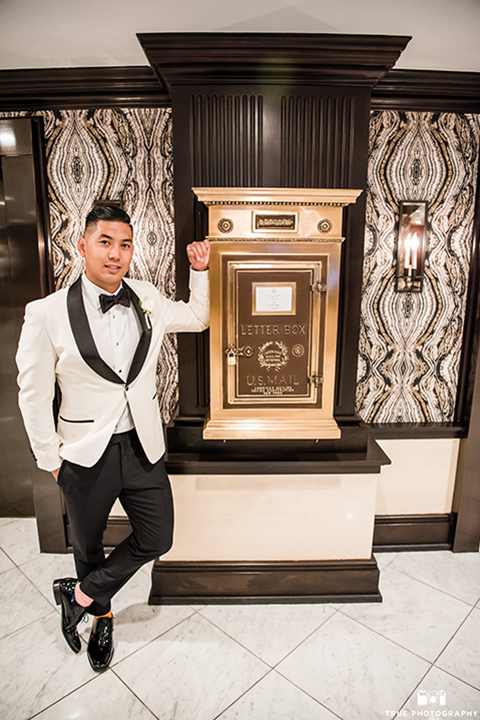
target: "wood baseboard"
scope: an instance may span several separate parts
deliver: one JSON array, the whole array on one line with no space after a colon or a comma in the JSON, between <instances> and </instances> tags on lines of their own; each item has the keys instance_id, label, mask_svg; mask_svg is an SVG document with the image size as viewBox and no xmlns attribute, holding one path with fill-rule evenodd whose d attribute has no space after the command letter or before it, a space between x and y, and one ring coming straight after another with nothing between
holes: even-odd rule
<instances>
[{"instance_id":1,"label":"wood baseboard","mask_svg":"<svg viewBox=\"0 0 480 720\"><path fill-rule=\"evenodd\" d=\"M179 562L157 560L153 567L149 605L210 603L218 604L365 602L381 602L381 595L378 588L379 572L376 561L373 557L367 560L278 561L246 562L223 561ZM455 515L448 514L376 516L373 551L451 550L455 526ZM104 537L105 546L113 547L123 540L131 530L128 518L110 518Z\"/></svg>"},{"instance_id":2,"label":"wood baseboard","mask_svg":"<svg viewBox=\"0 0 480 720\"><path fill-rule=\"evenodd\" d=\"M453 513L446 514L392 515L376 516L374 529L373 546L373 552L429 550L452 550L456 519Z\"/></svg>"},{"instance_id":3,"label":"wood baseboard","mask_svg":"<svg viewBox=\"0 0 480 720\"><path fill-rule=\"evenodd\" d=\"M151 605L208 603L215 604L365 602L381 602L381 596L378 588L379 572L376 561L373 557L367 560L304 561L220 562L173 562L156 560L152 572L152 585L149 600Z\"/></svg>"},{"instance_id":4,"label":"wood baseboard","mask_svg":"<svg viewBox=\"0 0 480 720\"><path fill-rule=\"evenodd\" d=\"M120 544L132 531L131 525L127 517L122 516L118 517L109 517L103 537L103 544L105 548L113 548ZM72 547L72 533L66 517L66 539L67 549ZM60 550L56 550L56 552L61 552Z\"/></svg>"},{"instance_id":5,"label":"wood baseboard","mask_svg":"<svg viewBox=\"0 0 480 720\"><path fill-rule=\"evenodd\" d=\"M453 513L439 514L391 515L376 516L375 521L373 544L374 552L421 550L450 550L452 547L456 518ZM113 547L120 543L132 531L127 517L110 517L104 536L104 546Z\"/></svg>"},{"instance_id":6,"label":"wood baseboard","mask_svg":"<svg viewBox=\"0 0 480 720\"><path fill-rule=\"evenodd\" d=\"M127 517L111 517L108 521L106 530L105 530L103 538L103 543L105 547L114 547L121 543L132 531L131 525Z\"/></svg>"}]
</instances>

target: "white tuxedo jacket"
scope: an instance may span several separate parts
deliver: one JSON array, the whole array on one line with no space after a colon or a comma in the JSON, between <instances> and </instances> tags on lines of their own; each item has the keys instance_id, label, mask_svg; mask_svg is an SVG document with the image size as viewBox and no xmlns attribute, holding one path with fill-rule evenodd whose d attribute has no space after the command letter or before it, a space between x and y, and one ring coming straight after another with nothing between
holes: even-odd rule
<instances>
[{"instance_id":1,"label":"white tuxedo jacket","mask_svg":"<svg viewBox=\"0 0 480 720\"><path fill-rule=\"evenodd\" d=\"M69 288L28 304L16 358L19 371L19 404L33 453L40 468L49 471L57 469L63 459L88 467L96 463L104 452L119 418L126 396L140 441L150 462L156 462L164 453L165 447L156 391L156 367L161 343L166 332L202 331L208 325L208 272L190 272L190 299L188 303L168 301L151 283L125 278L123 285L129 289L132 305L140 320L142 331L126 381L118 376L100 357L96 348L85 311L80 278ZM56 379L62 395L57 428L55 426L52 407ZM152 311L146 316L138 302Z\"/></svg>"}]
</instances>

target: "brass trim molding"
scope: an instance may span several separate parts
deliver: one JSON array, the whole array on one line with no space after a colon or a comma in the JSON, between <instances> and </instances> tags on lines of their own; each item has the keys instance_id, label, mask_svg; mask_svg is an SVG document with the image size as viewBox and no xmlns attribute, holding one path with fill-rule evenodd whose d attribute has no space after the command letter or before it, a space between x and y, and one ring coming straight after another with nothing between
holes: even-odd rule
<instances>
[{"instance_id":1,"label":"brass trim molding","mask_svg":"<svg viewBox=\"0 0 480 720\"><path fill-rule=\"evenodd\" d=\"M326 237L322 236L312 237L250 237L211 236L207 236L208 242L257 242L261 243L282 242L294 242L301 243L305 242L320 243L344 243L344 237Z\"/></svg>"},{"instance_id":2,"label":"brass trim molding","mask_svg":"<svg viewBox=\"0 0 480 720\"><path fill-rule=\"evenodd\" d=\"M272 207L281 206L319 206L344 207L354 202L362 191L357 189L305 188L238 188L216 187L194 187L192 189L199 201L203 202L207 207L218 205L248 205L263 206L267 205Z\"/></svg>"},{"instance_id":3,"label":"brass trim molding","mask_svg":"<svg viewBox=\"0 0 480 720\"><path fill-rule=\"evenodd\" d=\"M218 205L227 206L242 206L246 205L271 206L295 206L299 205L306 206L315 206L338 207L344 207L351 203L347 202L297 202L293 201L277 202L255 201L231 201L219 202L215 201L209 202L204 202L206 206L214 206Z\"/></svg>"}]
</instances>

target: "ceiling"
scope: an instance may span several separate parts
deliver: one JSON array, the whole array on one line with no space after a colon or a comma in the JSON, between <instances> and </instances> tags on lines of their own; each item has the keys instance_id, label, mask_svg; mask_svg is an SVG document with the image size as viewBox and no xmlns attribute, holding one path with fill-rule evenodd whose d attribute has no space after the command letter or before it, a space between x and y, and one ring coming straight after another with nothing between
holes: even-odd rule
<instances>
[{"instance_id":1,"label":"ceiling","mask_svg":"<svg viewBox=\"0 0 480 720\"><path fill-rule=\"evenodd\" d=\"M147 61L136 38L136 32L196 32L227 31L335 33L409 35L413 38L397 63L396 68L480 71L480 0L241 0L111 0L0 0L0 69L29 68L146 65Z\"/></svg>"}]
</instances>

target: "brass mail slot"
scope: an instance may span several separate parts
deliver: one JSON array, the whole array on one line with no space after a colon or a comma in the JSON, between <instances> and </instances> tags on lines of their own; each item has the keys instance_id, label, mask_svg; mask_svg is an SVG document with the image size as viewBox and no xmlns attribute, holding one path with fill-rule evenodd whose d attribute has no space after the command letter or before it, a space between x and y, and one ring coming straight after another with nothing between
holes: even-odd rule
<instances>
[{"instance_id":1,"label":"brass mail slot","mask_svg":"<svg viewBox=\"0 0 480 720\"><path fill-rule=\"evenodd\" d=\"M198 188L193 191L209 208L209 238L211 245L210 276L210 408L204 424L204 439L306 439L339 438L341 433L333 416L341 243L342 209L361 193L355 190L274 189L268 188Z\"/></svg>"},{"instance_id":2,"label":"brass mail slot","mask_svg":"<svg viewBox=\"0 0 480 720\"><path fill-rule=\"evenodd\" d=\"M296 232L297 230L298 218L298 213L257 212L253 212L253 227L255 231L284 231L286 230Z\"/></svg>"}]
</instances>

